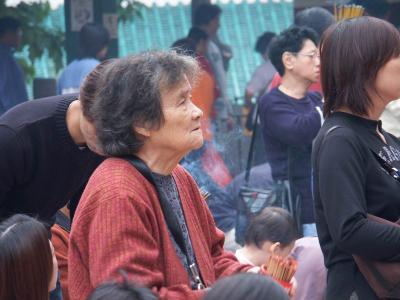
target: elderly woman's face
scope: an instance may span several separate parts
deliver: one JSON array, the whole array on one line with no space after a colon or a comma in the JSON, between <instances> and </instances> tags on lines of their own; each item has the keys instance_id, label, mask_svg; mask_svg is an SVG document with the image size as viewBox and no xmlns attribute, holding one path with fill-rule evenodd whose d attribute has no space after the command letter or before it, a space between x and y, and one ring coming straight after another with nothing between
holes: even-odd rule
<instances>
[{"instance_id":1,"label":"elderly woman's face","mask_svg":"<svg viewBox=\"0 0 400 300\"><path fill-rule=\"evenodd\" d=\"M165 121L161 128L158 130L151 132L150 139L154 146L183 156L192 150L197 149L203 145L203 137L200 122L203 112L196 106L192 102L191 97L192 87L186 76L185 76L181 83L175 88L169 91L165 90L161 92L161 103Z\"/></svg>"}]
</instances>

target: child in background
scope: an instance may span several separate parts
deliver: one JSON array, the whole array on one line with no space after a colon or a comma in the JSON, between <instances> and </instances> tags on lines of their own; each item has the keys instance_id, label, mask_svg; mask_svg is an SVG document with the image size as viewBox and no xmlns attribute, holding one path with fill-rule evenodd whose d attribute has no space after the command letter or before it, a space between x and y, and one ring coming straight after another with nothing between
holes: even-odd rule
<instances>
[{"instance_id":1,"label":"child in background","mask_svg":"<svg viewBox=\"0 0 400 300\"><path fill-rule=\"evenodd\" d=\"M260 266L266 263L272 254L284 257L290 256L296 260L298 264L294 277L297 283L296 292L292 300L323 300L326 287L326 269L324 265L322 252L317 237L305 237L297 240L298 237L295 223L292 217L286 210L275 207L267 207L258 215L252 219L245 236L245 246L236 251L236 256L240 262Z\"/></svg>"},{"instance_id":2,"label":"child in background","mask_svg":"<svg viewBox=\"0 0 400 300\"><path fill-rule=\"evenodd\" d=\"M258 215L252 219L245 236L245 246L242 248L236 251L236 256L239 262L259 266L266 263L272 254L283 257L287 257L290 253L298 236L296 225L289 212L281 208L275 207L267 207Z\"/></svg>"}]
</instances>

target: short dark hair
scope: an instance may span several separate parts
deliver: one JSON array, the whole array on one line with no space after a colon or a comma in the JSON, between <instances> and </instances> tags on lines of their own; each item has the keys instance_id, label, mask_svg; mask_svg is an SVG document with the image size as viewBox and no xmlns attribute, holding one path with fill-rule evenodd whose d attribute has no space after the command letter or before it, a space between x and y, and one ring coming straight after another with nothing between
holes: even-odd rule
<instances>
[{"instance_id":1,"label":"short dark hair","mask_svg":"<svg viewBox=\"0 0 400 300\"><path fill-rule=\"evenodd\" d=\"M278 300L289 300L288 294L284 291L282 287L271 278L264 275L247 273L242 273L227 277L226 277L218 281L205 296L202 300L240 300L244 299L249 300L269 299Z\"/></svg>"},{"instance_id":2,"label":"short dark hair","mask_svg":"<svg viewBox=\"0 0 400 300\"><path fill-rule=\"evenodd\" d=\"M360 17L342 21L329 28L323 35L320 46L321 58L321 83L325 99L324 106L324 116L328 116L334 111L342 107L348 107L354 114L366 115L372 104L367 88L373 86L379 70L391 59L400 55L400 35L396 28L391 24L383 20L372 17Z\"/></svg>"},{"instance_id":3,"label":"short dark hair","mask_svg":"<svg viewBox=\"0 0 400 300\"><path fill-rule=\"evenodd\" d=\"M103 85L93 106L93 111L98 140L102 149L106 155L113 156L131 155L138 152L146 140L139 133L135 132L133 126L155 129L160 128L164 121L161 99L162 91L174 89L183 79L185 74L191 82L195 81L199 71L199 66L195 58L178 54L174 51L149 51L119 59L107 69L102 80Z\"/></svg>"},{"instance_id":4,"label":"short dark hair","mask_svg":"<svg viewBox=\"0 0 400 300\"><path fill-rule=\"evenodd\" d=\"M245 245L254 245L261 249L263 243L268 241L273 243L278 242L284 247L290 245L298 236L296 224L293 218L287 210L276 207L267 207L262 212L262 213L254 217L251 221L245 235Z\"/></svg>"},{"instance_id":5,"label":"short dark hair","mask_svg":"<svg viewBox=\"0 0 400 300\"><path fill-rule=\"evenodd\" d=\"M148 288L140 286L130 282L124 281L123 283L119 283L115 282L105 283L97 287L90 295L87 300L157 300L157 297Z\"/></svg>"},{"instance_id":6,"label":"short dark hair","mask_svg":"<svg viewBox=\"0 0 400 300\"><path fill-rule=\"evenodd\" d=\"M295 17L295 25L308 27L312 29L317 33L318 37L318 43L324 31L330 26L335 23L335 18L333 14L326 9L321 7L313 7L311 8L305 9L298 12Z\"/></svg>"},{"instance_id":7,"label":"short dark hair","mask_svg":"<svg viewBox=\"0 0 400 300\"><path fill-rule=\"evenodd\" d=\"M296 53L300 51L303 47L306 40L310 40L317 45L317 37L316 33L312 29L305 27L292 26L278 35L279 36L274 37L270 44L268 54L271 61L274 66L280 75L283 76L285 72L285 68L282 60L282 56L284 52L291 52Z\"/></svg>"},{"instance_id":8,"label":"short dark hair","mask_svg":"<svg viewBox=\"0 0 400 300\"><path fill-rule=\"evenodd\" d=\"M275 33L267 31L260 36L258 38L255 45L255 51L260 54L263 55L267 52L268 48L269 45L271 41L276 35Z\"/></svg>"},{"instance_id":9,"label":"short dark hair","mask_svg":"<svg viewBox=\"0 0 400 300\"><path fill-rule=\"evenodd\" d=\"M22 26L20 21L17 19L13 17L9 16L5 16L0 18L0 37L3 37L7 32L11 32L15 33Z\"/></svg>"},{"instance_id":10,"label":"short dark hair","mask_svg":"<svg viewBox=\"0 0 400 300\"><path fill-rule=\"evenodd\" d=\"M19 300L26 299L39 300L48 299L49 284L53 274L53 266L52 253L48 238L48 231L42 223L26 215L17 214L7 219L0 224L0 299L14 299Z\"/></svg>"},{"instance_id":11,"label":"short dark hair","mask_svg":"<svg viewBox=\"0 0 400 300\"><path fill-rule=\"evenodd\" d=\"M82 111L83 114L88 121L93 122L93 116L91 111L93 104L96 100L97 94L100 89L102 85L102 78L104 74L106 69L111 63L115 61L115 59L109 59L104 61L99 64L86 76L81 85L79 95L79 99L81 103Z\"/></svg>"},{"instance_id":12,"label":"short dark hair","mask_svg":"<svg viewBox=\"0 0 400 300\"><path fill-rule=\"evenodd\" d=\"M91 58L95 58L98 53L105 47L108 45L110 37L108 32L106 28L99 24L91 23L86 23L81 29L79 35L79 57L84 58L88 57Z\"/></svg>"},{"instance_id":13,"label":"short dark hair","mask_svg":"<svg viewBox=\"0 0 400 300\"><path fill-rule=\"evenodd\" d=\"M214 18L219 16L222 12L221 8L218 5L206 3L205 3L198 5L196 9L195 10L193 22L194 26L201 26L209 24Z\"/></svg>"},{"instance_id":14,"label":"short dark hair","mask_svg":"<svg viewBox=\"0 0 400 300\"><path fill-rule=\"evenodd\" d=\"M196 57L196 45L194 41L186 37L187 38L180 39L176 41L172 44L171 48L179 54L184 55L193 56L191 57Z\"/></svg>"},{"instance_id":15,"label":"short dark hair","mask_svg":"<svg viewBox=\"0 0 400 300\"><path fill-rule=\"evenodd\" d=\"M196 45L198 42L207 40L209 37L209 35L203 30L197 27L192 27L189 31L188 35L187 37L195 42Z\"/></svg>"}]
</instances>

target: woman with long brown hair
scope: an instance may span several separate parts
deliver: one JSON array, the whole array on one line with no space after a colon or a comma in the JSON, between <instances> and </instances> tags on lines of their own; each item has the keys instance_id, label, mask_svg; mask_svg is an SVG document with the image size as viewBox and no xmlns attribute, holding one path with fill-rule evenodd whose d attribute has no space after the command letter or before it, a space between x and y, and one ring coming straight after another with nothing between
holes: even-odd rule
<instances>
[{"instance_id":1,"label":"woman with long brown hair","mask_svg":"<svg viewBox=\"0 0 400 300\"><path fill-rule=\"evenodd\" d=\"M383 130L380 117L387 104L400 97L400 34L392 25L382 20L370 17L361 17L343 21L332 26L325 33L320 44L321 58L321 78L325 99L324 108L325 122L318 135L313 148L314 189L316 221L319 238L328 272L326 300L356 299L367 300L378 298L356 265L353 255L372 261L400 261L400 229L390 224L381 224L368 218L368 214L393 222L400 218L400 186L399 175L395 168L400 169L400 143L398 139Z\"/></svg>"},{"instance_id":2,"label":"woman with long brown hair","mask_svg":"<svg viewBox=\"0 0 400 300\"><path fill-rule=\"evenodd\" d=\"M54 254L54 250L48 239L48 232L43 224L28 216L19 214L11 217L0 224L0 299L15 300L42 300L49 299L49 291L55 289L57 276L57 262Z\"/></svg>"}]
</instances>

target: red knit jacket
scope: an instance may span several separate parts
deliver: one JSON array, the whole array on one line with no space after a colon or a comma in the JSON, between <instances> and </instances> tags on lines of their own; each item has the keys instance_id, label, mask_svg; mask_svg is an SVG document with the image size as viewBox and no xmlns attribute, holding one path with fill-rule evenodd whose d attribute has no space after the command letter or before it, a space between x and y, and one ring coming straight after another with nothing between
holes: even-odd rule
<instances>
[{"instance_id":1,"label":"red knit jacket","mask_svg":"<svg viewBox=\"0 0 400 300\"><path fill-rule=\"evenodd\" d=\"M178 257L169 235L167 227L155 189L129 162L116 158L109 158L101 164L93 174L83 194L73 221L69 247L69 290L71 299L85 299L95 287L104 282L116 279L120 281L119 269L125 270L131 280L141 283L155 291L161 299L200 299L203 295L203 291L194 291L190 289L188 275ZM202 277L207 286L212 285L218 278L238 272L248 270L251 266L239 264L233 255L223 250L224 234L215 225L214 221L204 200L202 199L195 181L182 167L178 166L172 173L177 186L190 237Z\"/></svg>"}]
</instances>

